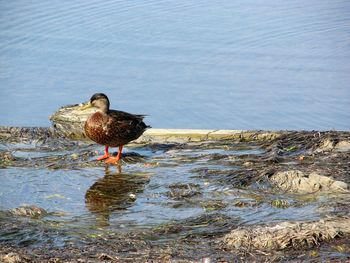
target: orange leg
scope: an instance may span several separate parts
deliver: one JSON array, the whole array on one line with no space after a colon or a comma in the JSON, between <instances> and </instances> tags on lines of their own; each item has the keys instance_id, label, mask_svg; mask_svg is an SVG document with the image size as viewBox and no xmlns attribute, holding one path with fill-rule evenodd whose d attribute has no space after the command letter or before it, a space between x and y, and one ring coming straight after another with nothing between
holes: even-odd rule
<instances>
[{"instance_id":1,"label":"orange leg","mask_svg":"<svg viewBox=\"0 0 350 263\"><path fill-rule=\"evenodd\" d=\"M109 156L110 156L108 152L109 146L105 146L105 148L104 155L97 158L97 160L103 160L109 158Z\"/></svg>"},{"instance_id":2,"label":"orange leg","mask_svg":"<svg viewBox=\"0 0 350 263\"><path fill-rule=\"evenodd\" d=\"M105 162L105 163L109 163L114 164L118 162L120 160L122 152L123 146L124 145L120 145L119 147L119 151L116 157L109 157Z\"/></svg>"}]
</instances>

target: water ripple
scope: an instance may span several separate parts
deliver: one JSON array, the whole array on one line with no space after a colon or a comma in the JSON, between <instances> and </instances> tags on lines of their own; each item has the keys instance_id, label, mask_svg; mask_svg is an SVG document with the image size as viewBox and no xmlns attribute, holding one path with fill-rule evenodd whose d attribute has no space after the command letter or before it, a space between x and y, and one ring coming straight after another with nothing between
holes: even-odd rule
<instances>
[{"instance_id":1,"label":"water ripple","mask_svg":"<svg viewBox=\"0 0 350 263\"><path fill-rule=\"evenodd\" d=\"M4 111L12 104L13 110L1 120L3 125L48 125L47 116L56 108L68 103L79 103L91 95L82 93L100 91L108 93L121 109L149 113L153 127L245 129L350 129L348 122L350 93L348 89L350 65L349 39L350 34L349 1L298 1L277 4L271 1L221 1L215 4L193 1L176 2L164 1L131 2L126 1L78 1L58 2L33 1L22 3L4 1L0 3L0 76L1 94L8 97L0 102L0 110ZM38 98L37 89L45 91L47 99ZM28 105L25 111L20 105Z\"/></svg>"}]
</instances>

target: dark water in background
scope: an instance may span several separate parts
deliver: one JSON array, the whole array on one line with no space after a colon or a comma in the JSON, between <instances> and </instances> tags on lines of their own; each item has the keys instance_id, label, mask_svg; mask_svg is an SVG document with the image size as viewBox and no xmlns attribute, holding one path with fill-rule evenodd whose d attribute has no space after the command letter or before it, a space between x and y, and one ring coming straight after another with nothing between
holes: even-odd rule
<instances>
[{"instance_id":1,"label":"dark water in background","mask_svg":"<svg viewBox=\"0 0 350 263\"><path fill-rule=\"evenodd\" d=\"M109 94L113 108L150 115L146 121L154 127L183 128L263 129L329 129L350 130L350 1L340 1L214 1L37 1L0 1L0 125L49 126L48 116L60 106L85 101L96 91Z\"/></svg>"}]
</instances>

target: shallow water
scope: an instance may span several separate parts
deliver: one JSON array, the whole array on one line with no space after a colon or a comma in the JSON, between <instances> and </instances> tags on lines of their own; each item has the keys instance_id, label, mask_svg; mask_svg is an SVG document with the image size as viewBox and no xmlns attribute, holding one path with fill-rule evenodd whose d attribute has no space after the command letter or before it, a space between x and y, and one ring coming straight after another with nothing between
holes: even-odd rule
<instances>
[{"instance_id":1,"label":"shallow water","mask_svg":"<svg viewBox=\"0 0 350 263\"><path fill-rule=\"evenodd\" d=\"M239 187L229 181L236 178L234 172L242 168L234 162L236 157L249 155L253 158L265 153L263 149L252 143L229 144L220 146L212 144L180 146L169 149L153 146L126 147L126 157L134 151L142 156L140 161L127 161L119 168L115 166L96 166L94 151L101 149L91 145L75 145L60 149L51 149L46 144L2 144L2 149L10 150L16 158L31 158L23 163L23 167L5 166L0 171L0 221L2 225L0 229L0 241L33 246L48 244L60 246L69 242L82 242L87 238L99 237L106 233L152 233L162 233L152 238L155 243L173 239L190 234L224 233L236 226L292 220L308 220L317 219L331 208L319 209L323 202L329 201L310 196L281 194L273 191L267 186L256 183L249 187ZM4 212L26 204L39 206L49 212L47 216L37 219L17 218ZM93 153L87 160L78 159L69 161L69 158L77 147L80 151ZM271 205L272 200L286 200L289 205L283 208ZM68 166L59 165L54 168L49 162L60 163L66 162ZM19 221L26 222L24 227L18 227Z\"/></svg>"},{"instance_id":2,"label":"shallow water","mask_svg":"<svg viewBox=\"0 0 350 263\"><path fill-rule=\"evenodd\" d=\"M272 1L223 1L213 3L193 1L149 1L142 3L126 1L54 1L47 2L37 1L0 1L0 112L7 112L1 116L0 125L31 126L49 126L48 116L61 106L86 101L94 92L101 91L109 94L113 108L149 115L147 122L154 127L171 128L248 129L286 129L349 130L350 108L350 28L350 1L294 1L279 3Z\"/></svg>"}]
</instances>

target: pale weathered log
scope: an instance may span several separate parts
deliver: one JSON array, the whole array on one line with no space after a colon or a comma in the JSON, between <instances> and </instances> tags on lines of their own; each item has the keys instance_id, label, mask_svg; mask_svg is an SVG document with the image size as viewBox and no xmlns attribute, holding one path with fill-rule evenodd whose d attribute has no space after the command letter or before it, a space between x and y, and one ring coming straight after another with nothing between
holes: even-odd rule
<instances>
[{"instance_id":1,"label":"pale weathered log","mask_svg":"<svg viewBox=\"0 0 350 263\"><path fill-rule=\"evenodd\" d=\"M246 140L250 141L257 140L267 141L272 140L280 136L280 135L288 133L287 131L256 131L234 130L218 130L186 129L154 129L150 128L136 142L185 142L209 140L223 140L227 139L242 140ZM50 120L52 121L55 134L62 137L66 137L76 139L87 139L84 133L83 128L85 122L89 115L95 112L93 108L82 110L80 105L76 104L62 107L52 115L50 116Z\"/></svg>"}]
</instances>

